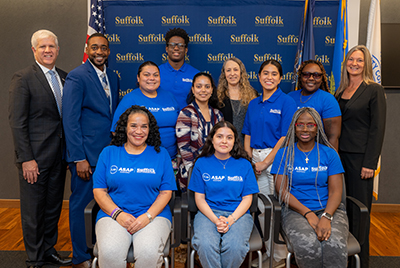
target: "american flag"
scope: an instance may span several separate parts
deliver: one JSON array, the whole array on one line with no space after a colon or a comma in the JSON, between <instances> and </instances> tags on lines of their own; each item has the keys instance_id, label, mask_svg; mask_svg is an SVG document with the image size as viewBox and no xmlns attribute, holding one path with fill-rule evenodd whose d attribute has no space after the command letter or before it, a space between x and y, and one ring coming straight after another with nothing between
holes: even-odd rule
<instances>
[{"instance_id":1,"label":"american flag","mask_svg":"<svg viewBox=\"0 0 400 268\"><path fill-rule=\"evenodd\" d=\"M103 1L101 0L88 0L88 27L86 40L85 45L83 61L84 62L87 60L88 56L85 51L86 51L87 41L89 37L93 34L97 32L105 34L105 22L103 6Z\"/></svg>"}]
</instances>

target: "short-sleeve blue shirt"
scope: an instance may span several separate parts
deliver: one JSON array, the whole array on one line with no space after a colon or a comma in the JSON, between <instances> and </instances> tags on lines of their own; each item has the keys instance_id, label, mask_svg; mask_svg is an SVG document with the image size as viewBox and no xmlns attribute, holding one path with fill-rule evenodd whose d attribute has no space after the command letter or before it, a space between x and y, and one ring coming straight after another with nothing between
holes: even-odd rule
<instances>
[{"instance_id":1,"label":"short-sleeve blue shirt","mask_svg":"<svg viewBox=\"0 0 400 268\"><path fill-rule=\"evenodd\" d=\"M229 160L219 160L213 155L208 157L202 157L197 160L194 166L188 188L193 191L198 193L205 194L205 199L210 208L223 211L234 212L242 200L242 197L246 196L246 195L258 193L259 191L255 175L250 162L244 158L236 159L230 156ZM225 170L220 162L226 163Z\"/></svg>"},{"instance_id":2,"label":"short-sleeve blue shirt","mask_svg":"<svg viewBox=\"0 0 400 268\"><path fill-rule=\"evenodd\" d=\"M161 82L160 86L164 89L168 91L173 94L179 105L180 109L182 109L188 105L186 101L188 95L191 89L193 77L200 71L190 65L185 63L183 65L179 70L175 70L167 60L167 62L159 66Z\"/></svg>"},{"instance_id":3,"label":"short-sleeve blue shirt","mask_svg":"<svg viewBox=\"0 0 400 268\"><path fill-rule=\"evenodd\" d=\"M340 160L339 156L335 150L319 143L320 163L318 167L318 154L317 143L308 155L309 160L307 164L305 160L306 157L304 153L297 148L297 142L295 146L294 164L293 168L288 167L289 171L293 170L292 181L290 192L300 202L311 210L325 209L329 197L328 184L328 177L337 174L344 173L344 170ZM282 159L282 157L285 148L281 148L276 155L271 170L271 174L283 174L286 157ZM316 171L318 170L317 188L315 187ZM321 204L319 201L320 198Z\"/></svg>"},{"instance_id":4,"label":"short-sleeve blue shirt","mask_svg":"<svg viewBox=\"0 0 400 268\"><path fill-rule=\"evenodd\" d=\"M281 137L286 136L290 124L294 113L296 110L296 105L293 99L282 92L279 87L271 96L269 99L263 102L263 97L262 95L257 98L252 100L249 104L244 123L242 131L243 134L251 136L250 147L257 149L273 148Z\"/></svg>"},{"instance_id":5,"label":"short-sleeve blue shirt","mask_svg":"<svg viewBox=\"0 0 400 268\"><path fill-rule=\"evenodd\" d=\"M319 89L312 94L312 96L302 96L302 103L300 100L302 90L299 90L291 92L288 95L294 99L296 103L298 109L305 107L310 107L315 109L320 115L322 119L330 118L334 117L341 116L341 111L337 101L333 95L328 92Z\"/></svg>"},{"instance_id":6,"label":"short-sleeve blue shirt","mask_svg":"<svg viewBox=\"0 0 400 268\"><path fill-rule=\"evenodd\" d=\"M154 116L158 125L161 138L162 146L166 148L171 158L174 159L177 153L177 147L175 131L175 127L179 112L179 107L174 97L168 92L159 87L157 90L157 96L154 98L150 98L144 95L141 90L138 88L124 96L117 108L114 115L111 130L113 133L120 116L129 108L133 105L145 106Z\"/></svg>"},{"instance_id":7,"label":"short-sleeve blue shirt","mask_svg":"<svg viewBox=\"0 0 400 268\"><path fill-rule=\"evenodd\" d=\"M144 151L139 155L128 154L123 146L109 146L103 149L102 153L100 154L97 166L93 176L93 188L106 188L111 198L115 204L125 212L137 217L146 212L155 201L160 191L169 190L176 190L176 184L170 158L166 150L162 146L158 154L153 147L148 145ZM172 216L168 204L158 216L165 217L171 221ZM103 217L110 217L106 213L100 210L97 216L97 220Z\"/></svg>"}]
</instances>

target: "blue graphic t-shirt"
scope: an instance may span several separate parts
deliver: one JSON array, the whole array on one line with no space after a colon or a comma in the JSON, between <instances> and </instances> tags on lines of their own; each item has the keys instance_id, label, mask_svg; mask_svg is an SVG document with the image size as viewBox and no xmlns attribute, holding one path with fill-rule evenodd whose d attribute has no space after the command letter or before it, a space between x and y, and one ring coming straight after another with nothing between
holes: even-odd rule
<instances>
[{"instance_id":1,"label":"blue graphic t-shirt","mask_svg":"<svg viewBox=\"0 0 400 268\"><path fill-rule=\"evenodd\" d=\"M93 188L106 188L111 198L115 204L125 212L137 217L146 212L155 201L160 191L167 190L177 190L175 179L170 158L167 152L163 147L158 154L153 147L148 145L144 151L139 155L128 154L123 146L109 146L103 149L100 155L93 177ZM168 204L158 216L165 217L171 221L172 217ZM97 216L97 220L103 217L110 217L100 209Z\"/></svg>"},{"instance_id":2,"label":"blue graphic t-shirt","mask_svg":"<svg viewBox=\"0 0 400 268\"><path fill-rule=\"evenodd\" d=\"M288 167L288 172L293 172L292 179L292 183L290 191L293 196L300 202L311 210L325 209L329 195L328 188L328 177L337 174L344 173L344 170L340 160L339 156L335 150L319 143L320 163L318 167L318 154L317 143L311 152L307 153L308 163L307 163L305 153L299 150L296 143L295 148L294 163L294 167ZM281 148L276 155L271 170L271 174L283 174L286 157L282 159L282 156L286 148ZM317 188L316 188L315 183L317 171L318 171Z\"/></svg>"},{"instance_id":3,"label":"blue graphic t-shirt","mask_svg":"<svg viewBox=\"0 0 400 268\"><path fill-rule=\"evenodd\" d=\"M242 197L250 194L254 194L259 192L257 181L250 162L244 158L236 159L232 157L226 160L219 160L213 154L212 156L199 158L195 163L188 188L193 191L198 193L205 194L205 199L210 208L223 211L234 212L242 200ZM225 170L223 167L225 164Z\"/></svg>"},{"instance_id":4,"label":"blue graphic t-shirt","mask_svg":"<svg viewBox=\"0 0 400 268\"><path fill-rule=\"evenodd\" d=\"M162 146L167 149L171 159L175 159L177 152L177 148L175 132L175 127L178 116L179 110L180 109L174 97L168 92L160 88L157 89L157 96L154 98L150 98L144 95L141 90L138 88L127 94L123 99L122 99L117 108L114 115L111 129L111 133L115 131L115 128L120 116L129 108L133 105L145 106L154 116L158 125L161 138Z\"/></svg>"}]
</instances>

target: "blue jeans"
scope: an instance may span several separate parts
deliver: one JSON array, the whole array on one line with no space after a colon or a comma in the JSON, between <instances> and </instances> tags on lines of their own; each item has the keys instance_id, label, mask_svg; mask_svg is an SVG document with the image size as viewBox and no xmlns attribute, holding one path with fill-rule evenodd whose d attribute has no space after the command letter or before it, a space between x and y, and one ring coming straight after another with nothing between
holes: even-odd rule
<instances>
[{"instance_id":1,"label":"blue jeans","mask_svg":"<svg viewBox=\"0 0 400 268\"><path fill-rule=\"evenodd\" d=\"M299 268L345 268L347 265L347 249L348 227L348 222L344 204L340 204L333 216L333 219L331 223L331 234L327 241L319 241L315 232L304 216L286 207L283 207L282 212L282 226L292 245L297 264ZM320 219L323 211L322 210L314 212Z\"/></svg>"},{"instance_id":2,"label":"blue jeans","mask_svg":"<svg viewBox=\"0 0 400 268\"><path fill-rule=\"evenodd\" d=\"M250 214L246 213L233 224L228 232L224 234L218 232L215 224L199 211L196 215L194 221L194 236L192 239L192 243L199 256L201 264L205 268L239 268L249 250L249 240L253 226L253 220ZM217 217L222 216L228 217L231 213L226 211L212 210Z\"/></svg>"}]
</instances>

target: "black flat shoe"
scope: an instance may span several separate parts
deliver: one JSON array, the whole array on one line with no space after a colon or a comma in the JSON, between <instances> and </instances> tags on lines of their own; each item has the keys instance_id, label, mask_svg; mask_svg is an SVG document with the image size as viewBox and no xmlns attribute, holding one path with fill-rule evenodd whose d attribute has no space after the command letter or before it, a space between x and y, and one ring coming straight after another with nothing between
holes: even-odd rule
<instances>
[{"instance_id":1,"label":"black flat shoe","mask_svg":"<svg viewBox=\"0 0 400 268\"><path fill-rule=\"evenodd\" d=\"M63 258L57 253L46 257L45 260L46 263L51 264L62 266L67 266L72 265L72 259L70 258Z\"/></svg>"}]
</instances>

